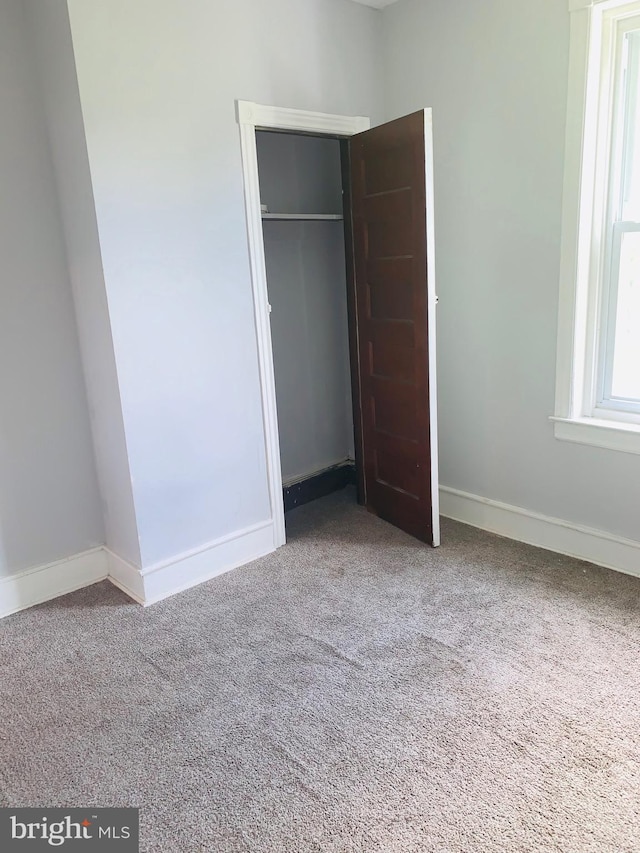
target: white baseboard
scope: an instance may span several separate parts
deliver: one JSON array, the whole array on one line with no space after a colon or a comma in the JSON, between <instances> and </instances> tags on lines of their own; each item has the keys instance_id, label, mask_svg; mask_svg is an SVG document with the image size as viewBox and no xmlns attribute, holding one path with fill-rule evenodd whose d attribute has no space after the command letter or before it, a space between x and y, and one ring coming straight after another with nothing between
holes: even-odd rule
<instances>
[{"instance_id":1,"label":"white baseboard","mask_svg":"<svg viewBox=\"0 0 640 853\"><path fill-rule=\"evenodd\" d=\"M166 561L141 569L129 563L106 549L109 568L108 574L110 581L139 603L146 606L197 585L267 554L274 550L274 537L273 524L271 520L252 526L210 543L198 549L184 553Z\"/></svg>"},{"instance_id":2,"label":"white baseboard","mask_svg":"<svg viewBox=\"0 0 640 853\"><path fill-rule=\"evenodd\" d=\"M100 547L52 563L32 568L15 574L0 578L0 618L66 594L81 588L106 579L108 574L107 560L104 548Z\"/></svg>"},{"instance_id":3,"label":"white baseboard","mask_svg":"<svg viewBox=\"0 0 640 853\"><path fill-rule=\"evenodd\" d=\"M623 538L595 529L590 528L454 489L440 486L440 511L443 516L519 541L587 561L628 574L640 577L640 542Z\"/></svg>"},{"instance_id":4,"label":"white baseboard","mask_svg":"<svg viewBox=\"0 0 640 853\"><path fill-rule=\"evenodd\" d=\"M250 562L275 550L273 521L269 520L247 528L164 562L144 569L134 566L103 547L98 548L52 563L0 578L0 618L108 578L115 585L140 604L149 605ZM640 577L640 543L597 530L447 487L440 487L440 506L442 515L503 536L587 561L628 574Z\"/></svg>"},{"instance_id":5,"label":"white baseboard","mask_svg":"<svg viewBox=\"0 0 640 853\"><path fill-rule=\"evenodd\" d=\"M107 547L105 550L108 567L108 579L116 586L131 598L140 604L145 605L145 596L143 579L140 568L128 562L111 551Z\"/></svg>"},{"instance_id":6,"label":"white baseboard","mask_svg":"<svg viewBox=\"0 0 640 853\"><path fill-rule=\"evenodd\" d=\"M168 561L144 569L134 566L103 546L44 566L37 567L0 579L0 618L100 581L107 579L137 602L145 606L197 585L267 554L275 550L273 522L269 520L237 532L198 549L178 556Z\"/></svg>"},{"instance_id":7,"label":"white baseboard","mask_svg":"<svg viewBox=\"0 0 640 853\"><path fill-rule=\"evenodd\" d=\"M213 542L195 551L191 551L141 571L144 587L144 604L148 605L195 586L265 555L275 550L273 521L269 520L236 532Z\"/></svg>"}]
</instances>

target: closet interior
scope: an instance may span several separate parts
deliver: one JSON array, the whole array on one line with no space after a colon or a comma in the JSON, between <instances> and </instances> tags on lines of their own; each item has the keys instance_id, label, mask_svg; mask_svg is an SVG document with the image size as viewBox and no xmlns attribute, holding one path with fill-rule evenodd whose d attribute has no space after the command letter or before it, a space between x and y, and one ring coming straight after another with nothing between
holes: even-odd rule
<instances>
[{"instance_id":1,"label":"closet interior","mask_svg":"<svg viewBox=\"0 0 640 853\"><path fill-rule=\"evenodd\" d=\"M353 410L350 361L341 156L341 141L335 138L257 130L256 135L266 269L269 299L281 462L285 510L355 482Z\"/></svg>"}]
</instances>

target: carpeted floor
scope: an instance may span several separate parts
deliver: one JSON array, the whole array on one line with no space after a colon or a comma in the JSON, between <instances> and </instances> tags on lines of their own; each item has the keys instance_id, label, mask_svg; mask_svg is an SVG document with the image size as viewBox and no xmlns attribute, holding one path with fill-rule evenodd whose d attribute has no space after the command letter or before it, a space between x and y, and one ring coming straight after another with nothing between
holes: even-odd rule
<instances>
[{"instance_id":1,"label":"carpeted floor","mask_svg":"<svg viewBox=\"0 0 640 853\"><path fill-rule=\"evenodd\" d=\"M349 490L302 508L289 516L289 546L272 555L144 611L106 582L11 617L0 623L0 803L13 806L140 806L144 853L350 851L373 853L535 851L574 853L640 851L640 581L446 521L441 549L433 551L356 507Z\"/></svg>"}]
</instances>

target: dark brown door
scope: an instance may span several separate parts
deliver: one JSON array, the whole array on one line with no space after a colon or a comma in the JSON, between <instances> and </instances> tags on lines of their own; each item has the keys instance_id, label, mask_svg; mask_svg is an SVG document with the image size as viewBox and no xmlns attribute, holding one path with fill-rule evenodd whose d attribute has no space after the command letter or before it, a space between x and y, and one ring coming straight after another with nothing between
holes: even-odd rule
<instances>
[{"instance_id":1,"label":"dark brown door","mask_svg":"<svg viewBox=\"0 0 640 853\"><path fill-rule=\"evenodd\" d=\"M361 491L367 509L429 544L439 545L435 364L435 284L433 276L433 220L431 110L416 113L351 137L349 144L350 154L355 326L357 358L356 390L359 400L356 435L361 462Z\"/></svg>"}]
</instances>

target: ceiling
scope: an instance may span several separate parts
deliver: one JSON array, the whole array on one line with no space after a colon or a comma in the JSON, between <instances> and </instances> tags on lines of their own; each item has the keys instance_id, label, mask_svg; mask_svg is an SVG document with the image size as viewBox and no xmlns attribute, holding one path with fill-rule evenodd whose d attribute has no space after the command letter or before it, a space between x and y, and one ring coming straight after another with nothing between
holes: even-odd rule
<instances>
[{"instance_id":1,"label":"ceiling","mask_svg":"<svg viewBox=\"0 0 640 853\"><path fill-rule=\"evenodd\" d=\"M398 0L354 0L354 1L377 9L381 9L394 3Z\"/></svg>"}]
</instances>

